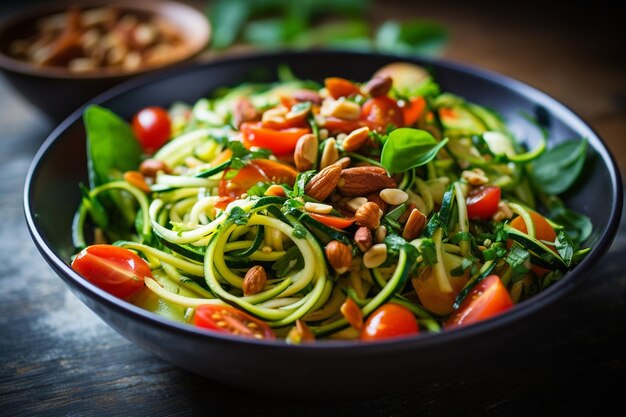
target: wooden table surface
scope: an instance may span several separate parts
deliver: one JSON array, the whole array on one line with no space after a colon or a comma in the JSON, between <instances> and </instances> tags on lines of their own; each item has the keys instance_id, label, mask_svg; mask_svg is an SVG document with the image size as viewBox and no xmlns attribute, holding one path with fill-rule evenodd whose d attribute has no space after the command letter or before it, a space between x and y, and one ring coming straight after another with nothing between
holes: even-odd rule
<instances>
[{"instance_id":1,"label":"wooden table surface","mask_svg":"<svg viewBox=\"0 0 626 417\"><path fill-rule=\"evenodd\" d=\"M367 400L324 403L315 400L313 392L309 401L279 400L234 389L178 369L141 350L117 334L75 298L40 257L28 234L23 217L22 194L24 179L32 157L54 124L23 100L0 78L0 279L0 415L187 415L294 416L341 415L345 416L458 415L603 415L621 410L620 383L626 375L626 224L623 220L620 231L612 247L582 285L558 305L555 313L537 323L535 342L524 357L510 357L510 365L498 369L486 367L483 372L442 380L432 386ZM531 10L516 16L507 10L486 12L468 8L451 11L431 4L418 17L436 19L449 27L452 39L445 56L454 59L486 67L512 76L544 90L574 109L606 140L620 164L622 172L626 172L626 147L622 138L626 131L626 80L623 62L624 45L623 28L595 26L595 16L572 15L572 25L557 17L556 9L534 15ZM409 16L407 3L377 4L374 19ZM0 13L6 14L18 7L2 2ZM609 24L618 21L606 15L602 22Z\"/></svg>"}]
</instances>

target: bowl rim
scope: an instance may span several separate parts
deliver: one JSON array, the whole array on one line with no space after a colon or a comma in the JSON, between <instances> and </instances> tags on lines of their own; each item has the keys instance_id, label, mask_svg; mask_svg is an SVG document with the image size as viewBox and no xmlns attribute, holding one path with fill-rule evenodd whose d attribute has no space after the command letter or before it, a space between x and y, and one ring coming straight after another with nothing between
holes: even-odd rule
<instances>
[{"instance_id":1,"label":"bowl rim","mask_svg":"<svg viewBox=\"0 0 626 417\"><path fill-rule=\"evenodd\" d=\"M570 292L584 278L584 274L609 248L618 230L622 211L623 193L621 176L613 155L602 139L572 110L551 96L525 83L493 71L447 59L424 57L410 57L394 54L319 49L308 51L286 51L262 53L248 53L220 58L211 61L171 70L165 73L146 75L118 85L94 98L90 103L99 104L160 80L190 72L201 71L205 68L231 64L253 64L259 59L283 60L300 56L373 56L445 68L500 85L517 93L535 103L541 104L574 129L582 133L606 164L609 172L614 199L608 220L603 229L597 243L581 263L567 273L566 277L531 298L516 305L505 313L479 323L436 333L422 333L412 336L366 343L353 340L325 340L321 343L290 345L279 339L275 341L248 339L221 333L206 331L190 325L165 318L115 297L85 280L52 250L37 224L37 215L32 204L34 196L32 185L37 176L40 165L65 131L80 119L87 103L75 111L53 130L38 150L30 165L24 187L24 210L28 229L37 248L45 259L66 283L83 294L133 319L147 322L150 326L215 343L228 343L234 346L252 345L258 348L266 348L305 352L316 351L335 354L340 351L355 353L385 352L416 349L420 346L437 346L495 330L535 313Z\"/></svg>"},{"instance_id":2,"label":"bowl rim","mask_svg":"<svg viewBox=\"0 0 626 417\"><path fill-rule=\"evenodd\" d=\"M70 72L66 67L48 66L38 66L23 60L11 56L0 50L0 69L17 73L43 78L49 78L63 80L85 80L122 79L176 66L201 54L208 44L212 35L212 26L206 15L198 9L184 3L168 0L134 0L130 2L122 0L81 0L80 7L88 9L92 8L113 6L122 8L123 10L147 12L155 16L159 16L171 23L171 19L167 15L168 10L177 10L193 17L201 25L194 29L192 38L187 31L181 31L186 43L190 47L186 54L177 60L160 65L139 68L131 71L103 68L92 72L78 73ZM10 28L27 20L40 18L67 10L67 7L77 4L75 0L62 0L49 3L42 3L19 11L0 21L0 36ZM180 24L175 26L180 30Z\"/></svg>"}]
</instances>

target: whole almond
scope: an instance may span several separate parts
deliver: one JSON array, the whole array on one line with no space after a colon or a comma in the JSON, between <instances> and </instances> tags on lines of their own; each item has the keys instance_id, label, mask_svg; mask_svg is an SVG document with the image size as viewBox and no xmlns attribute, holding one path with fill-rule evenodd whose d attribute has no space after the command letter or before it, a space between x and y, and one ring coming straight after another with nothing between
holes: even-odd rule
<instances>
[{"instance_id":1,"label":"whole almond","mask_svg":"<svg viewBox=\"0 0 626 417\"><path fill-rule=\"evenodd\" d=\"M352 298L348 297L345 302L341 305L340 310L342 314L351 326L357 330L361 330L363 326L363 314L361 310Z\"/></svg>"},{"instance_id":2,"label":"whole almond","mask_svg":"<svg viewBox=\"0 0 626 417\"><path fill-rule=\"evenodd\" d=\"M388 76L378 76L373 78L367 83L363 89L363 93L371 95L369 96L376 97L386 95L392 87L393 80Z\"/></svg>"},{"instance_id":3,"label":"whole almond","mask_svg":"<svg viewBox=\"0 0 626 417\"><path fill-rule=\"evenodd\" d=\"M396 188L396 183L394 179L388 176L384 168L373 166L362 166L349 168L342 170L340 180L338 184L338 189L342 194L350 196L361 196L376 192L386 188Z\"/></svg>"},{"instance_id":4,"label":"whole almond","mask_svg":"<svg viewBox=\"0 0 626 417\"><path fill-rule=\"evenodd\" d=\"M312 169L317 159L318 149L318 141L316 136L312 134L304 134L297 141L294 153L294 162L297 168L300 172Z\"/></svg>"},{"instance_id":5,"label":"whole almond","mask_svg":"<svg viewBox=\"0 0 626 417\"><path fill-rule=\"evenodd\" d=\"M243 292L245 296L254 294L258 293L262 291L267 281L267 274L262 266L257 265L249 269L244 278L242 286Z\"/></svg>"},{"instance_id":6,"label":"whole almond","mask_svg":"<svg viewBox=\"0 0 626 417\"><path fill-rule=\"evenodd\" d=\"M232 115L232 122L234 126L238 129L243 122L255 121L260 119L260 114L250 100L246 97L240 97L234 104Z\"/></svg>"},{"instance_id":7,"label":"whole almond","mask_svg":"<svg viewBox=\"0 0 626 417\"><path fill-rule=\"evenodd\" d=\"M146 159L140 164L139 171L147 178L155 179L156 175L159 171L163 172L167 174L171 173L171 169L167 165L165 162L155 159Z\"/></svg>"},{"instance_id":8,"label":"whole almond","mask_svg":"<svg viewBox=\"0 0 626 417\"><path fill-rule=\"evenodd\" d=\"M370 130L368 126L364 126L354 130L349 134L345 138L342 143L344 151L348 152L352 152L357 150L363 146L367 142L369 138L369 134Z\"/></svg>"},{"instance_id":9,"label":"whole almond","mask_svg":"<svg viewBox=\"0 0 626 417\"><path fill-rule=\"evenodd\" d=\"M386 202L380 197L379 192L373 192L375 193L368 194L366 197L368 201L376 203L383 212L383 213L387 213L388 206Z\"/></svg>"},{"instance_id":10,"label":"whole almond","mask_svg":"<svg viewBox=\"0 0 626 417\"><path fill-rule=\"evenodd\" d=\"M338 241L334 240L327 244L325 251L326 257L328 261L338 274L342 274L346 272L351 266L353 257L350 248L346 245Z\"/></svg>"},{"instance_id":11,"label":"whole almond","mask_svg":"<svg viewBox=\"0 0 626 417\"><path fill-rule=\"evenodd\" d=\"M424 228L426 224L427 219L425 215L418 210L419 209L414 208L411 212L403 229L402 236L405 240L411 240L415 239L420 235Z\"/></svg>"},{"instance_id":12,"label":"whole almond","mask_svg":"<svg viewBox=\"0 0 626 417\"><path fill-rule=\"evenodd\" d=\"M333 164L324 168L313 177L305 187L305 194L319 201L323 201L330 195L337 185L339 181L341 173L341 165L337 164Z\"/></svg>"},{"instance_id":13,"label":"whole almond","mask_svg":"<svg viewBox=\"0 0 626 417\"><path fill-rule=\"evenodd\" d=\"M377 204L371 202L367 202L356 211L354 216L356 224L370 229L374 229L378 227L380 223L380 210Z\"/></svg>"},{"instance_id":14,"label":"whole almond","mask_svg":"<svg viewBox=\"0 0 626 417\"><path fill-rule=\"evenodd\" d=\"M371 230L366 227L359 227L355 233L354 240L357 246L363 253L367 251L373 244L373 238Z\"/></svg>"}]
</instances>

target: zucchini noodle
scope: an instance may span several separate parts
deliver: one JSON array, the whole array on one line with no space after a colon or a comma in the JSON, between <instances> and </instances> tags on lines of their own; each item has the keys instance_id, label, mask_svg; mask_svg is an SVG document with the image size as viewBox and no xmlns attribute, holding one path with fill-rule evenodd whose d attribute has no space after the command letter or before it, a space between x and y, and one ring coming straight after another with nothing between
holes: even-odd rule
<instances>
[{"instance_id":1,"label":"zucchini noodle","mask_svg":"<svg viewBox=\"0 0 626 417\"><path fill-rule=\"evenodd\" d=\"M549 207L537 207L534 203L559 199L544 193L530 175L547 150L546 138L531 151L525 151L496 113L444 91L420 68L406 64L418 77L406 77L393 65L382 69L393 79L392 88L373 97L362 86L347 80L327 79L325 86L301 80L235 87L225 94L176 111L176 124L153 155L144 154L99 130L108 123L109 131L134 135L125 120L94 105L89 120L103 118L99 124L86 126L90 147L107 138L116 146L105 145L113 153L98 164L89 162L91 189L81 186L82 199L73 220L72 240L80 254L73 259L75 269L90 259L127 287L117 295L153 312L214 331L256 338L284 337L289 344L324 338L378 338L386 325L379 324L387 309L402 309L415 332L439 332L462 321L465 305L480 297L495 277L511 307L561 278L586 252L555 219L536 224ZM424 85L404 85L413 79L423 79ZM334 81L351 88L334 91ZM114 246L116 255L109 259L106 254ZM103 277L87 277L96 284Z\"/></svg>"}]
</instances>

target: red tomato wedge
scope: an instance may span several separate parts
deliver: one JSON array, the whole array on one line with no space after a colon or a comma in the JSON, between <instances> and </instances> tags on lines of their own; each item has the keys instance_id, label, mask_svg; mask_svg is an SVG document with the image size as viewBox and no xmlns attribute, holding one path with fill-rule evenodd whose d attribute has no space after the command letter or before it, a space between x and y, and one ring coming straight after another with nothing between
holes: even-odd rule
<instances>
[{"instance_id":1,"label":"red tomato wedge","mask_svg":"<svg viewBox=\"0 0 626 417\"><path fill-rule=\"evenodd\" d=\"M404 116L401 108L400 108L395 100L387 96L379 96L381 97L370 98L363 104L361 112L361 119L365 121L370 127L370 129L377 130L381 132L385 131L390 124L396 127L396 128L404 126Z\"/></svg>"},{"instance_id":2,"label":"red tomato wedge","mask_svg":"<svg viewBox=\"0 0 626 417\"><path fill-rule=\"evenodd\" d=\"M148 264L133 251L112 245L99 244L90 246L82 250L74 259L71 265L72 268L90 282L98 287L119 298L125 299L139 291L144 285L144 277L151 277L151 270Z\"/></svg>"},{"instance_id":3,"label":"red tomato wedge","mask_svg":"<svg viewBox=\"0 0 626 417\"><path fill-rule=\"evenodd\" d=\"M361 340L371 341L380 340L416 334L419 332L417 320L411 311L404 307L393 303L387 303L380 307L371 314L364 325L360 336Z\"/></svg>"},{"instance_id":4,"label":"red tomato wedge","mask_svg":"<svg viewBox=\"0 0 626 417\"><path fill-rule=\"evenodd\" d=\"M345 229L349 227L356 221L352 218L344 218L340 217L321 214L313 213L308 213L311 217L320 222L328 226L333 227L339 229Z\"/></svg>"},{"instance_id":5,"label":"red tomato wedge","mask_svg":"<svg viewBox=\"0 0 626 417\"><path fill-rule=\"evenodd\" d=\"M194 324L199 327L210 330L248 338L271 340L275 339L274 333L270 327L262 321L249 315L244 312L229 306L202 305L196 308L194 319Z\"/></svg>"},{"instance_id":6,"label":"red tomato wedge","mask_svg":"<svg viewBox=\"0 0 626 417\"><path fill-rule=\"evenodd\" d=\"M553 242L556 240L556 232L544 217L538 213L533 211L529 211L535 230L535 238L542 241ZM528 233L525 222L521 216L517 216L511 221L510 226L524 233ZM545 268L534 265L530 267L535 273L541 276L546 274L549 270ZM510 248L514 242L510 238L506 245ZM556 253L558 253L554 246L547 246L550 248Z\"/></svg>"},{"instance_id":7,"label":"red tomato wedge","mask_svg":"<svg viewBox=\"0 0 626 417\"><path fill-rule=\"evenodd\" d=\"M277 184L284 184L293 185L298 172L293 168L285 164L266 159L256 159L250 161L245 167L241 168L233 178L226 179L229 170L224 171L224 174L218 188L219 195L223 197L230 197L234 199L238 198L249 189L260 182L273 182Z\"/></svg>"},{"instance_id":8,"label":"red tomato wedge","mask_svg":"<svg viewBox=\"0 0 626 417\"><path fill-rule=\"evenodd\" d=\"M411 126L415 124L419 119L424 111L426 106L426 100L422 97L414 97L402 107L402 111L404 119L404 126Z\"/></svg>"},{"instance_id":9,"label":"red tomato wedge","mask_svg":"<svg viewBox=\"0 0 626 417\"><path fill-rule=\"evenodd\" d=\"M166 110L160 107L148 107L141 110L133 117L132 124L132 129L146 154L152 154L161 147L169 140L171 133L171 123L170 118Z\"/></svg>"},{"instance_id":10,"label":"red tomato wedge","mask_svg":"<svg viewBox=\"0 0 626 417\"><path fill-rule=\"evenodd\" d=\"M471 219L475 219L488 220L497 212L499 203L501 198L501 188L494 186L483 187L485 186L471 189L467 197L466 201L468 216Z\"/></svg>"},{"instance_id":11,"label":"red tomato wedge","mask_svg":"<svg viewBox=\"0 0 626 417\"><path fill-rule=\"evenodd\" d=\"M498 315L512 307L513 303L508 292L497 275L490 275L476 285L467 296L459 308L448 320L444 326L448 328L458 327L473 324L485 320Z\"/></svg>"},{"instance_id":12,"label":"red tomato wedge","mask_svg":"<svg viewBox=\"0 0 626 417\"><path fill-rule=\"evenodd\" d=\"M346 79L338 77L330 77L325 79L325 86L331 96L335 99L342 97L347 97L354 94L357 94L361 91L357 85Z\"/></svg>"},{"instance_id":13,"label":"red tomato wedge","mask_svg":"<svg viewBox=\"0 0 626 417\"><path fill-rule=\"evenodd\" d=\"M309 128L296 127L279 130L271 129L263 126L261 122L246 122L241 125L241 130L243 133L243 143L246 148L254 146L271 150L277 156L293 153L298 139L304 134L311 133Z\"/></svg>"}]
</instances>

